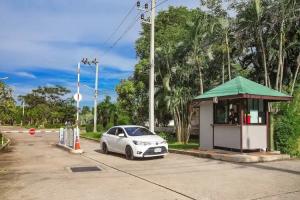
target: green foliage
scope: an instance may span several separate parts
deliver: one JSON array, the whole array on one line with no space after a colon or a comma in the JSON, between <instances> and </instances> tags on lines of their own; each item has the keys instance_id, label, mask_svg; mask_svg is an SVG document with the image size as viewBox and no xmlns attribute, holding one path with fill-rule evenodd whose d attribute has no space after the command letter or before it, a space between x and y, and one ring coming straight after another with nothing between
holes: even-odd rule
<instances>
[{"instance_id":1,"label":"green foliage","mask_svg":"<svg viewBox=\"0 0 300 200\"><path fill-rule=\"evenodd\" d=\"M101 138L102 134L102 132L95 132L97 133L93 132L88 132L81 134L81 136L93 139L97 139L97 140Z\"/></svg>"},{"instance_id":2,"label":"green foliage","mask_svg":"<svg viewBox=\"0 0 300 200\"><path fill-rule=\"evenodd\" d=\"M266 83L271 87L281 89L287 92L293 89L293 79L299 83L297 62L296 61L300 51L300 33L299 29L300 23L300 2L296 0L283 1L267 0L235 1L228 1L225 6L222 0L200 0L205 10L198 9L188 9L184 7L170 7L166 10L159 12L156 19L155 40L155 115L158 125L166 125L171 118L175 121L178 142L185 142L189 141L189 125L193 111L189 106L192 98L231 78L240 75L260 83ZM126 80L123 80L117 88L118 100L121 108L128 113L133 123L142 124L147 121L148 106L150 29L147 24L143 24L140 38L136 42L136 51L139 61L135 67L134 75ZM281 59L284 66L279 68ZM231 18L229 13L237 13Z\"/></svg>"},{"instance_id":3,"label":"green foliage","mask_svg":"<svg viewBox=\"0 0 300 200\"><path fill-rule=\"evenodd\" d=\"M186 143L188 144L180 143L171 143L170 145L169 143L169 148L172 149L177 149L181 150L180 149L184 150L193 149L198 149L199 147L199 143Z\"/></svg>"},{"instance_id":4,"label":"green foliage","mask_svg":"<svg viewBox=\"0 0 300 200\"><path fill-rule=\"evenodd\" d=\"M285 104L281 105L281 110L276 117L276 119L274 131L274 138L275 148L283 153L287 153L294 156L300 156L299 144L300 134L300 90L298 90L295 94L293 102L287 105Z\"/></svg>"},{"instance_id":5,"label":"green foliage","mask_svg":"<svg viewBox=\"0 0 300 200\"><path fill-rule=\"evenodd\" d=\"M16 116L17 110L17 106L16 108L15 102L12 96L12 89L9 87L4 83L0 81L0 124L8 124L13 125L15 116Z\"/></svg>"},{"instance_id":6,"label":"green foliage","mask_svg":"<svg viewBox=\"0 0 300 200\"><path fill-rule=\"evenodd\" d=\"M74 100L70 98L64 98L71 92L69 90L61 86L57 86L53 87L38 87L37 89L33 89L32 92L27 94L23 96L19 96L19 100L25 104L25 115L23 116L20 106L18 109L18 117L15 119L23 120L23 125L27 125L31 127L35 126L38 127L59 127L65 124L66 121L69 121L75 124L75 118L76 108L74 104Z\"/></svg>"},{"instance_id":7,"label":"green foliage","mask_svg":"<svg viewBox=\"0 0 300 200\"><path fill-rule=\"evenodd\" d=\"M160 132L160 133L157 134L169 143L172 143L176 141L176 138L173 134L164 132Z\"/></svg>"}]
</instances>

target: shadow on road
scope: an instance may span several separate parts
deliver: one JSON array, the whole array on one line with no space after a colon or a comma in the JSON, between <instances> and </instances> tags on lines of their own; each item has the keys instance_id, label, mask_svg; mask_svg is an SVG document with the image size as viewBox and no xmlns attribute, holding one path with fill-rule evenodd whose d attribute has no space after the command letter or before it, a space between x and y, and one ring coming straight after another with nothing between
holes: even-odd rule
<instances>
[{"instance_id":1,"label":"shadow on road","mask_svg":"<svg viewBox=\"0 0 300 200\"><path fill-rule=\"evenodd\" d=\"M262 165L254 164L239 164L239 165L247 167L251 167L261 169L275 171L283 172L297 175L300 175L300 171L296 171L282 168L275 167Z\"/></svg>"},{"instance_id":2,"label":"shadow on road","mask_svg":"<svg viewBox=\"0 0 300 200\"><path fill-rule=\"evenodd\" d=\"M143 161L154 160L161 159L164 157L149 157L145 158L136 158L133 160L138 161ZM123 159L127 159L125 157L125 155L117 153L109 152L109 153L108 155L121 158ZM99 149L95 149L97 150L93 150L98 153L102 153L103 152Z\"/></svg>"}]
</instances>

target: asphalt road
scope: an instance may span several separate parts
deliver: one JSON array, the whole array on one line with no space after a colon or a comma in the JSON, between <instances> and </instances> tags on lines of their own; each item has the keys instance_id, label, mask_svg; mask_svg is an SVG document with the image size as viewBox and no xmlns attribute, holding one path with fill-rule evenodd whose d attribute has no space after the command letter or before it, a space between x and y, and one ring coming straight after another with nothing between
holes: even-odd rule
<instances>
[{"instance_id":1,"label":"asphalt road","mask_svg":"<svg viewBox=\"0 0 300 200\"><path fill-rule=\"evenodd\" d=\"M106 200L147 200L200 199L262 199L266 200L275 199L300 199L300 160L294 160L255 164L238 164L174 154L170 154L163 159L152 159L129 161L122 156L114 154L110 155L104 155L99 152L99 144L93 141L81 140L81 145L85 152L82 156L73 155L56 147L57 133L49 133L43 132L31 137L26 133L6 133L13 140L13 144L9 150L0 154L0 200L41 200L45 199L58 200L83 200L101 199ZM102 171L75 173L70 171L70 167L77 166L98 166Z\"/></svg>"}]
</instances>

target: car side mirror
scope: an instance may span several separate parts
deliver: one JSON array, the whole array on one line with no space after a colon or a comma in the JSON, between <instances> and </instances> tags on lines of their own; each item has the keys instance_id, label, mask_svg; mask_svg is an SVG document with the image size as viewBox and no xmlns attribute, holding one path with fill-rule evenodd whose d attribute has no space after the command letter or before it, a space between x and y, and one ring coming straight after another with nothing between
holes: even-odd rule
<instances>
[{"instance_id":1,"label":"car side mirror","mask_svg":"<svg viewBox=\"0 0 300 200\"><path fill-rule=\"evenodd\" d=\"M118 134L119 137L125 137L125 134L123 133Z\"/></svg>"}]
</instances>

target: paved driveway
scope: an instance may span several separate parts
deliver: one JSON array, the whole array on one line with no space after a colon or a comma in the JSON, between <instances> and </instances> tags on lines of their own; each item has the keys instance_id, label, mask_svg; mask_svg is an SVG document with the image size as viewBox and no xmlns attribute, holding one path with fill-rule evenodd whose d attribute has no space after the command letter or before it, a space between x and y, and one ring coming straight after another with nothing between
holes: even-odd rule
<instances>
[{"instance_id":1,"label":"paved driveway","mask_svg":"<svg viewBox=\"0 0 300 200\"><path fill-rule=\"evenodd\" d=\"M119 155L104 155L99 152L99 144L91 141L82 140L81 145L86 153L81 156L70 154L54 146L58 134L48 133L41 134L37 137L31 137L26 134L10 133L9 136L13 138L15 142L10 151L0 154L0 199L78 199L129 200L192 199L300 199L300 161L296 160L255 164L237 164L182 155L170 154L163 159L153 159L128 161ZM103 170L99 172L71 173L68 168L72 166L97 166Z\"/></svg>"}]
</instances>

